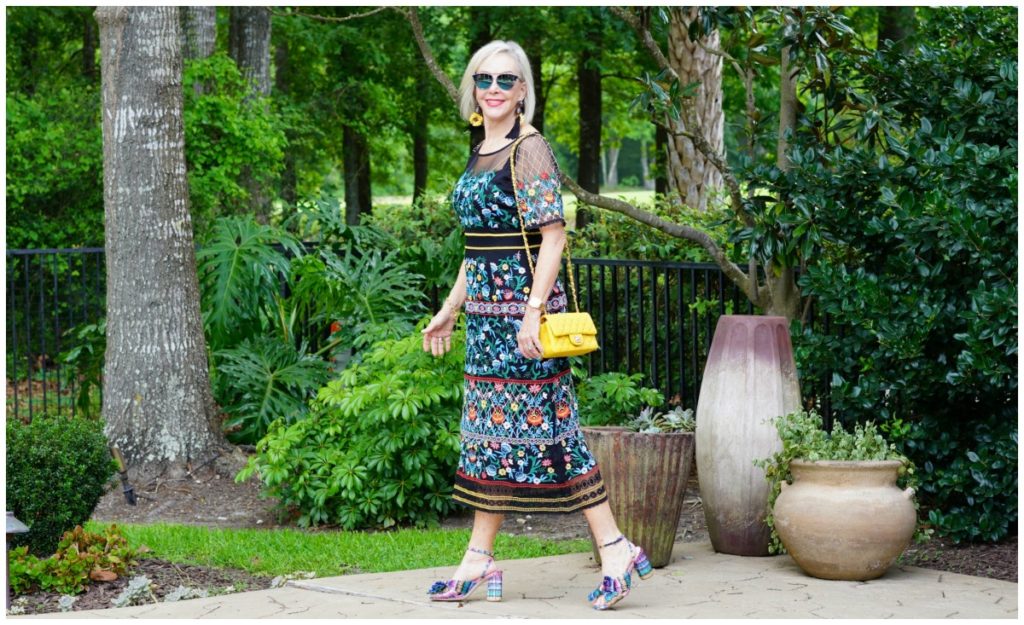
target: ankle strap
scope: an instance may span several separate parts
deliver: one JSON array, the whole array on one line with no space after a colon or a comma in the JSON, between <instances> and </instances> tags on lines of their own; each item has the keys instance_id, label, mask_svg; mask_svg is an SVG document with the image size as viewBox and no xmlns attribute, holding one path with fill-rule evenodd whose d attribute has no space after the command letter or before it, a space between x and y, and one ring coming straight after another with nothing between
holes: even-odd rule
<instances>
[{"instance_id":1,"label":"ankle strap","mask_svg":"<svg viewBox=\"0 0 1024 625\"><path fill-rule=\"evenodd\" d=\"M611 546L620 542L625 539L624 535L620 534L617 538L607 543L600 545L600 548L603 548Z\"/></svg>"},{"instance_id":2,"label":"ankle strap","mask_svg":"<svg viewBox=\"0 0 1024 625\"><path fill-rule=\"evenodd\" d=\"M494 552L471 546L466 549L470 551L488 556L492 558L494 557Z\"/></svg>"}]
</instances>

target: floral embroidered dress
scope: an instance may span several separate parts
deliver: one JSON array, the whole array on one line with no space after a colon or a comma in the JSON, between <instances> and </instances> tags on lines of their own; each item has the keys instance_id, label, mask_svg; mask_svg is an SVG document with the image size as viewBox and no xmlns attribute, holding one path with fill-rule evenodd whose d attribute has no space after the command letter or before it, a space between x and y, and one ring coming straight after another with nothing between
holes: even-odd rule
<instances>
[{"instance_id":1,"label":"floral embroidered dress","mask_svg":"<svg viewBox=\"0 0 1024 625\"><path fill-rule=\"evenodd\" d=\"M455 187L452 202L466 235L465 270L467 283L466 322L465 398L461 422L461 453L452 498L474 508L491 512L569 512L597 505L606 500L605 488L595 460L579 430L578 409L568 359L526 359L518 349L517 336L533 282L518 220L522 214L534 260L541 241L540 226L564 221L557 166L548 144L538 133L524 138L517 148L515 162L520 201L517 209L508 160L511 145L486 155L475 150ZM545 305L549 312L564 311L568 302L561 281L557 280Z\"/></svg>"}]
</instances>

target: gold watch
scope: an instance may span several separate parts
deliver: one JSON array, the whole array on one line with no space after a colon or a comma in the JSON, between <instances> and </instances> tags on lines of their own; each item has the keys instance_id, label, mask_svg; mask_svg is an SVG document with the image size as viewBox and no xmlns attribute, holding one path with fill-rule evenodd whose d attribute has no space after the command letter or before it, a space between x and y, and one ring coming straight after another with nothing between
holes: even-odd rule
<instances>
[{"instance_id":1,"label":"gold watch","mask_svg":"<svg viewBox=\"0 0 1024 625\"><path fill-rule=\"evenodd\" d=\"M540 311L542 310L543 302L541 299L535 296L531 296L527 302L527 306L536 310Z\"/></svg>"}]
</instances>

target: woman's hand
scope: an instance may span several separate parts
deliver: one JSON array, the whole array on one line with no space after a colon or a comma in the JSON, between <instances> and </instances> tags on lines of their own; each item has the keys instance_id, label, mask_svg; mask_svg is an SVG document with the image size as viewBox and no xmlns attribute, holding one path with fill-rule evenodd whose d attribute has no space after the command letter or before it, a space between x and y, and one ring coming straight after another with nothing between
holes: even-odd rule
<instances>
[{"instance_id":1,"label":"woman's hand","mask_svg":"<svg viewBox=\"0 0 1024 625\"><path fill-rule=\"evenodd\" d=\"M539 334L541 311L533 308L527 307L520 329L517 335L518 346L520 351L524 357L534 359L540 359L542 356L542 347Z\"/></svg>"},{"instance_id":2,"label":"woman's hand","mask_svg":"<svg viewBox=\"0 0 1024 625\"><path fill-rule=\"evenodd\" d=\"M455 318L448 306L442 306L441 310L434 316L426 327L421 331L423 335L423 349L435 356L441 356L451 350L451 336L455 322Z\"/></svg>"}]
</instances>

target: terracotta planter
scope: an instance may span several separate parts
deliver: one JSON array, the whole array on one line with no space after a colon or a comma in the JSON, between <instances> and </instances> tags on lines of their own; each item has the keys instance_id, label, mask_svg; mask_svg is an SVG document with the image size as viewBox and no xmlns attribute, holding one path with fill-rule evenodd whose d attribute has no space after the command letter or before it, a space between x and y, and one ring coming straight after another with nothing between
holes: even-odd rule
<instances>
[{"instance_id":1,"label":"terracotta planter","mask_svg":"<svg viewBox=\"0 0 1024 625\"><path fill-rule=\"evenodd\" d=\"M653 567L663 567L669 563L694 452L694 435L690 433L636 433L622 427L602 426L582 428L586 443L595 456L607 489L610 506L619 528L627 538L644 549ZM601 561L595 545L595 560Z\"/></svg>"},{"instance_id":2,"label":"terracotta planter","mask_svg":"<svg viewBox=\"0 0 1024 625\"><path fill-rule=\"evenodd\" d=\"M807 461L793 460L790 465L794 480L791 485L784 482L773 511L777 531L783 544L801 569L813 577L840 580L868 580L882 576L908 545L913 536L916 520L912 488L901 490L896 486L900 461Z\"/></svg>"},{"instance_id":3,"label":"terracotta planter","mask_svg":"<svg viewBox=\"0 0 1024 625\"><path fill-rule=\"evenodd\" d=\"M754 459L770 457L782 447L771 419L800 409L800 392L786 318L782 317L727 315L719 318L705 369L696 412L696 452L699 484L708 529L713 548L722 553L749 556L768 556L770 531L765 522L769 493L763 470L754 465Z\"/></svg>"}]
</instances>

